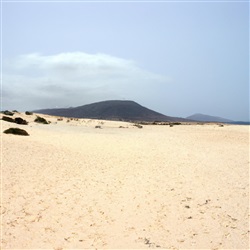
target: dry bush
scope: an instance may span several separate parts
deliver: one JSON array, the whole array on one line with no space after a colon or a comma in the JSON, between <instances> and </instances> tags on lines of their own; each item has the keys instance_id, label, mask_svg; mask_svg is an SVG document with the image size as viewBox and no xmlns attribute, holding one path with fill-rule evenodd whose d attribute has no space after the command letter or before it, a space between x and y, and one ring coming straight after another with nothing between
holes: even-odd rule
<instances>
[{"instance_id":1,"label":"dry bush","mask_svg":"<svg viewBox=\"0 0 250 250\"><path fill-rule=\"evenodd\" d=\"M132 126L134 126L141 129L142 127L143 129L143 126L139 124L135 124Z\"/></svg>"},{"instance_id":2,"label":"dry bush","mask_svg":"<svg viewBox=\"0 0 250 250\"><path fill-rule=\"evenodd\" d=\"M9 116L13 116L14 114L14 113L7 110L5 111L2 112L2 113Z\"/></svg>"},{"instance_id":3,"label":"dry bush","mask_svg":"<svg viewBox=\"0 0 250 250\"><path fill-rule=\"evenodd\" d=\"M28 122L20 117L16 117L15 120L15 121L17 124L26 125L28 124Z\"/></svg>"},{"instance_id":4,"label":"dry bush","mask_svg":"<svg viewBox=\"0 0 250 250\"><path fill-rule=\"evenodd\" d=\"M15 120L13 118L5 116L4 117L3 115L2 120L9 122L15 123Z\"/></svg>"},{"instance_id":5,"label":"dry bush","mask_svg":"<svg viewBox=\"0 0 250 250\"><path fill-rule=\"evenodd\" d=\"M10 128L2 132L8 134L20 135L25 136L29 136L29 135L25 130L17 128Z\"/></svg>"},{"instance_id":6,"label":"dry bush","mask_svg":"<svg viewBox=\"0 0 250 250\"><path fill-rule=\"evenodd\" d=\"M38 123L47 124L49 124L49 122L45 119L39 116L37 116L37 117L34 121Z\"/></svg>"}]
</instances>

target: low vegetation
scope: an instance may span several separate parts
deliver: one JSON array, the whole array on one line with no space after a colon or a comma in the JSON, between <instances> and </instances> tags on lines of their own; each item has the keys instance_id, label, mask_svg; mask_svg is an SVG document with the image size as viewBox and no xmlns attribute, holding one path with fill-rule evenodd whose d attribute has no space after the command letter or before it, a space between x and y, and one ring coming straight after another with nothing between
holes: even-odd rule
<instances>
[{"instance_id":1,"label":"low vegetation","mask_svg":"<svg viewBox=\"0 0 250 250\"><path fill-rule=\"evenodd\" d=\"M25 114L28 115L33 115L33 113L28 111L26 111Z\"/></svg>"},{"instance_id":2,"label":"low vegetation","mask_svg":"<svg viewBox=\"0 0 250 250\"><path fill-rule=\"evenodd\" d=\"M27 125L28 123L28 122L20 117L16 117L15 119L15 123L23 125Z\"/></svg>"},{"instance_id":3,"label":"low vegetation","mask_svg":"<svg viewBox=\"0 0 250 250\"><path fill-rule=\"evenodd\" d=\"M181 125L181 123L179 122L172 122L174 123L170 123L169 126L172 127L175 125Z\"/></svg>"},{"instance_id":4,"label":"low vegetation","mask_svg":"<svg viewBox=\"0 0 250 250\"><path fill-rule=\"evenodd\" d=\"M3 115L2 120L9 122L23 125L27 125L29 123L27 121L19 117L17 117L14 119L10 117L4 116Z\"/></svg>"},{"instance_id":5,"label":"low vegetation","mask_svg":"<svg viewBox=\"0 0 250 250\"><path fill-rule=\"evenodd\" d=\"M27 133L28 132L22 129L16 128L10 128L4 131L3 132L3 133L8 134L20 135L25 136L29 136L29 134Z\"/></svg>"},{"instance_id":6,"label":"low vegetation","mask_svg":"<svg viewBox=\"0 0 250 250\"><path fill-rule=\"evenodd\" d=\"M9 116L13 116L14 114L14 113L7 110L5 111L2 112L2 113Z\"/></svg>"},{"instance_id":7,"label":"low vegetation","mask_svg":"<svg viewBox=\"0 0 250 250\"><path fill-rule=\"evenodd\" d=\"M180 125L183 123L179 122L170 122L156 121L152 122L148 121L143 121L138 123L142 124L140 125L172 125L171 127L174 125Z\"/></svg>"},{"instance_id":8,"label":"low vegetation","mask_svg":"<svg viewBox=\"0 0 250 250\"><path fill-rule=\"evenodd\" d=\"M142 127L143 129L143 126L139 124L134 124L134 126L141 129Z\"/></svg>"},{"instance_id":9,"label":"low vegetation","mask_svg":"<svg viewBox=\"0 0 250 250\"><path fill-rule=\"evenodd\" d=\"M15 120L13 118L5 116L3 116L2 119L4 121L15 123Z\"/></svg>"},{"instance_id":10,"label":"low vegetation","mask_svg":"<svg viewBox=\"0 0 250 250\"><path fill-rule=\"evenodd\" d=\"M34 121L35 122L43 124L49 124L49 123L45 118L38 116L37 117Z\"/></svg>"},{"instance_id":11,"label":"low vegetation","mask_svg":"<svg viewBox=\"0 0 250 250\"><path fill-rule=\"evenodd\" d=\"M156 121L151 124L153 125L169 125L169 122L162 122Z\"/></svg>"},{"instance_id":12,"label":"low vegetation","mask_svg":"<svg viewBox=\"0 0 250 250\"><path fill-rule=\"evenodd\" d=\"M169 124L176 125L181 125L181 123L179 122L174 122Z\"/></svg>"}]
</instances>

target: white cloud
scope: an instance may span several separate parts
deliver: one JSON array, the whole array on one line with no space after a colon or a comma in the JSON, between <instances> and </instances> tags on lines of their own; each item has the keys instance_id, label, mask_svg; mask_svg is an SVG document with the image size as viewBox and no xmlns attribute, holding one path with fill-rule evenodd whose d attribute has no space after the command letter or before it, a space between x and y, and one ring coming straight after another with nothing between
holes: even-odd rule
<instances>
[{"instance_id":1,"label":"white cloud","mask_svg":"<svg viewBox=\"0 0 250 250\"><path fill-rule=\"evenodd\" d=\"M145 95L149 95L155 85L162 84L169 82L167 77L144 70L137 66L135 62L131 60L127 60L104 54L89 54L81 52L76 52L72 53L64 53L48 56L44 56L36 53L32 54L23 55L3 63L3 107L7 109L32 109L54 107L64 107L81 105L96 101L111 99L131 99L135 100Z\"/></svg>"}]
</instances>

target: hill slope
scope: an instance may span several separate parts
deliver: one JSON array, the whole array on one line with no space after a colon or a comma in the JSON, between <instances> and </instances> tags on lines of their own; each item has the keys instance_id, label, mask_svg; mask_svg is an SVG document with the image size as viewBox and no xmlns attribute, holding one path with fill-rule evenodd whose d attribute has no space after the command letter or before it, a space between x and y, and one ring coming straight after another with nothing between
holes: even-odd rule
<instances>
[{"instance_id":1,"label":"hill slope","mask_svg":"<svg viewBox=\"0 0 250 250\"><path fill-rule=\"evenodd\" d=\"M187 117L185 118L188 119L189 119L197 121L208 122L221 122L230 123L234 121L231 120L219 117L202 114L198 114L198 113Z\"/></svg>"},{"instance_id":2,"label":"hill slope","mask_svg":"<svg viewBox=\"0 0 250 250\"><path fill-rule=\"evenodd\" d=\"M133 101L126 101L115 100L111 101L104 101L72 108L56 109L47 109L37 110L33 112L44 114L59 116L78 118L90 118L94 119L115 120L140 121L186 121L186 119L167 116L144 107Z\"/></svg>"}]
</instances>

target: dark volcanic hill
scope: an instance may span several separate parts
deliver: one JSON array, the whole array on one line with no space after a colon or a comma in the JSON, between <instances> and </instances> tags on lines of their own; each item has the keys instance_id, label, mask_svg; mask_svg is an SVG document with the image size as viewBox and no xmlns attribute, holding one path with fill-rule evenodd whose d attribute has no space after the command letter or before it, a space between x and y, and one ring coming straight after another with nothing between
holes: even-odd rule
<instances>
[{"instance_id":1,"label":"dark volcanic hill","mask_svg":"<svg viewBox=\"0 0 250 250\"><path fill-rule=\"evenodd\" d=\"M183 121L187 121L186 119L167 116L144 107L133 101L126 101L115 100L111 101L106 101L90 104L72 108L54 109L47 109L37 110L33 112L44 114L59 116L78 118L103 119L104 120L114 120L137 121L176 121L178 122Z\"/></svg>"},{"instance_id":2,"label":"dark volcanic hill","mask_svg":"<svg viewBox=\"0 0 250 250\"><path fill-rule=\"evenodd\" d=\"M195 114L187 117L186 118L186 119L190 119L195 121L208 122L215 122L230 123L234 121L231 120L219 117L207 115L201 114Z\"/></svg>"}]
</instances>

